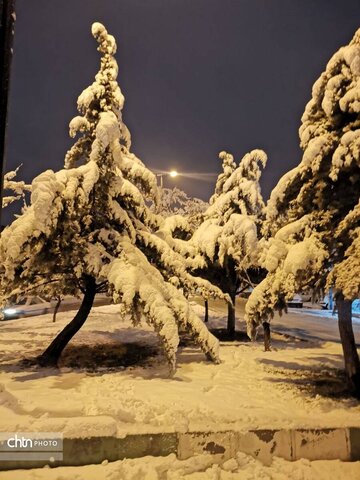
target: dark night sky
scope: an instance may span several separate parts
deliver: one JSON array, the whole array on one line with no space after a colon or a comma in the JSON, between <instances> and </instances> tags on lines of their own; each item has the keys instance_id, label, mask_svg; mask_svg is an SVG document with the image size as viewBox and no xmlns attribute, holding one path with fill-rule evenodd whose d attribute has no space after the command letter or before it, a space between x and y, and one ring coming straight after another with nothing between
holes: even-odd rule
<instances>
[{"instance_id":1,"label":"dark night sky","mask_svg":"<svg viewBox=\"0 0 360 480\"><path fill-rule=\"evenodd\" d=\"M298 131L301 115L310 96L312 85L322 71L331 55L341 46L347 44L360 24L360 0L70 0L17 0L17 11L9 118L7 170L24 163L20 177L29 180L46 168L60 169L66 151L74 141L68 137L68 123L76 113L76 100L81 91L91 83L98 68L99 55L90 32L91 23L100 20L116 38L118 46L119 83L126 98L124 119L132 133L133 150L149 168L168 169L173 167L184 172L219 172L218 152L223 149L232 152L237 160L252 148L263 148L268 154L269 160L262 179L262 188L266 197L281 175L299 162ZM189 193L207 199L212 192L215 179L209 182L179 178L175 183ZM174 180L166 179L166 187L175 184Z\"/></svg>"}]
</instances>

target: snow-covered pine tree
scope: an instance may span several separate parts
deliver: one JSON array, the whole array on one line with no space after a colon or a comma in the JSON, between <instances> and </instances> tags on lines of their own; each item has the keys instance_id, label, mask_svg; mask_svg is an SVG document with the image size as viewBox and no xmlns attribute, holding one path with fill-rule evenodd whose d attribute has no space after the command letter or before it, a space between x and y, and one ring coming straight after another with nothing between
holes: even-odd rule
<instances>
[{"instance_id":1,"label":"snow-covered pine tree","mask_svg":"<svg viewBox=\"0 0 360 480\"><path fill-rule=\"evenodd\" d=\"M261 150L254 150L245 155L237 167L231 154L224 152L220 152L219 157L223 163L223 172L219 175L215 188L215 192L210 201L210 205L204 214L204 220L195 232L191 240L196 252L196 256L189 259L188 263L193 270L219 287L222 291L230 296L232 303L228 303L228 318L227 329L230 336L234 336L235 328L235 306L236 294L240 291L251 285L249 272L258 266L258 231L263 213L264 205L259 183L261 173L260 166L264 167L267 160L266 154Z\"/></svg>"},{"instance_id":2,"label":"snow-covered pine tree","mask_svg":"<svg viewBox=\"0 0 360 480\"><path fill-rule=\"evenodd\" d=\"M162 188L161 193L160 205L159 206L158 211L162 216L167 217L175 215L181 215L188 220L190 228L193 228L201 222L202 215L208 207L208 203L198 198L189 196L182 190L176 187L171 189L167 188Z\"/></svg>"},{"instance_id":3,"label":"snow-covered pine tree","mask_svg":"<svg viewBox=\"0 0 360 480\"><path fill-rule=\"evenodd\" d=\"M121 111L125 101L117 82L118 68L114 55L116 51L115 40L100 23L93 23L92 33L99 45L98 49L101 53L101 65L93 83L81 93L78 99L78 109L81 115L74 118L69 124L72 138L80 132L80 137L66 155L64 169L57 172L48 169L32 181L31 203L24 213L2 232L0 241L1 277L1 304L18 295L27 293L58 298L66 294L83 295L83 301L77 314L38 359L41 365L55 365L67 344L88 318L96 292L109 292L125 313L129 313L136 323L143 317L157 331L162 340L172 370L175 365L175 356L179 341L178 329L191 333L197 343L212 361L218 361L218 342L209 332L191 308L184 294L199 289L203 295L223 295L218 289L202 279L193 277L185 270L183 258L172 250L164 239L155 233L163 219L149 211L146 198L155 198L157 194L156 178L130 150L130 134L122 120Z\"/></svg>"},{"instance_id":4,"label":"snow-covered pine tree","mask_svg":"<svg viewBox=\"0 0 360 480\"><path fill-rule=\"evenodd\" d=\"M360 365L352 329L351 302L360 296L360 138L360 30L358 30L349 45L341 48L329 61L325 70L313 86L312 97L303 114L300 132L301 147L304 151L301 163L282 178L272 193L267 208L267 215L264 234L268 238L261 261L269 272L265 280L255 289L246 306L249 332L253 336L259 323L271 316L274 309L284 310L286 300L292 297L295 292L307 287L317 290L335 286L337 300L339 327L345 362L345 368L351 389L360 397Z\"/></svg>"},{"instance_id":5,"label":"snow-covered pine tree","mask_svg":"<svg viewBox=\"0 0 360 480\"><path fill-rule=\"evenodd\" d=\"M215 202L215 201L223 192L224 184L229 178L236 169L237 167L236 163L232 155L224 151L219 153L219 157L222 162L222 169L223 171L219 174L216 182L215 187L214 193L210 199L209 203L211 204Z\"/></svg>"}]
</instances>

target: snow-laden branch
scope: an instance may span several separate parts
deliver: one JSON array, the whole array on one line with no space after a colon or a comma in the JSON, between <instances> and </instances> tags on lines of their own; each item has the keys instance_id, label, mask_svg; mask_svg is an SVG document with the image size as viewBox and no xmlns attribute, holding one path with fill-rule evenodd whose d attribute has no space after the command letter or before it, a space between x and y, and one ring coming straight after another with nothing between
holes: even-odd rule
<instances>
[{"instance_id":1,"label":"snow-laden branch","mask_svg":"<svg viewBox=\"0 0 360 480\"><path fill-rule=\"evenodd\" d=\"M9 191L13 193L11 195L7 195L2 198L2 208L5 208L17 200L24 199L26 191L31 191L31 185L27 184L23 181L13 180L16 176L21 165L13 171L7 172L4 176L4 183L3 187L5 191Z\"/></svg>"}]
</instances>

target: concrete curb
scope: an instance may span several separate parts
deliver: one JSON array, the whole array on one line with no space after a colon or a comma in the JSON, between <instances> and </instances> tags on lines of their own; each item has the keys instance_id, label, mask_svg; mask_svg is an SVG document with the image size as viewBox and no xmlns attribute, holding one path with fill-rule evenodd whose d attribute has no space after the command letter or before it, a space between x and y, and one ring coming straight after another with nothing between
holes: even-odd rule
<instances>
[{"instance_id":1,"label":"concrete curb","mask_svg":"<svg viewBox=\"0 0 360 480\"><path fill-rule=\"evenodd\" d=\"M176 454L179 459L183 460L197 454L211 454L214 458L214 462L221 462L233 457L238 450L257 458L265 465L269 465L275 456L292 461L302 458L313 460L328 460L339 459L345 461L360 461L360 428L347 428L319 429L273 430L253 430L245 432L235 431L203 432L170 433L129 435L123 438L110 437L70 438L64 438L63 462L39 461L1 461L0 470L27 469L41 467L45 465L58 466L77 466L89 464L98 464L105 460L114 461L126 458L137 458L149 455L154 456L166 456L172 453Z\"/></svg>"}]
</instances>

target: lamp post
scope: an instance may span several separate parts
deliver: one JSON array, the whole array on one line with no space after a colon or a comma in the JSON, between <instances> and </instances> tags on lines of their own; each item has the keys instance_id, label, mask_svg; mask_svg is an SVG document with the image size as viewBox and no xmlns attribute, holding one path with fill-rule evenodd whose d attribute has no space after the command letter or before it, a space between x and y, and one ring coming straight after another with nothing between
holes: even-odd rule
<instances>
[{"instance_id":1,"label":"lamp post","mask_svg":"<svg viewBox=\"0 0 360 480\"><path fill-rule=\"evenodd\" d=\"M156 209L157 213L160 213L162 209L163 186L164 185L163 180L164 175L167 176L169 176L173 178L178 176L178 172L176 170L172 170L168 172L164 172L156 173L156 177L159 178L160 196L160 201Z\"/></svg>"},{"instance_id":2,"label":"lamp post","mask_svg":"<svg viewBox=\"0 0 360 480\"><path fill-rule=\"evenodd\" d=\"M167 172L158 173L155 175L159 178L160 182L159 181L161 190L163 187L163 176L166 175L167 175L173 178L177 176L178 176L178 172L175 170L171 170L173 171Z\"/></svg>"}]
</instances>

